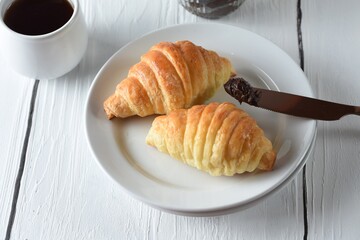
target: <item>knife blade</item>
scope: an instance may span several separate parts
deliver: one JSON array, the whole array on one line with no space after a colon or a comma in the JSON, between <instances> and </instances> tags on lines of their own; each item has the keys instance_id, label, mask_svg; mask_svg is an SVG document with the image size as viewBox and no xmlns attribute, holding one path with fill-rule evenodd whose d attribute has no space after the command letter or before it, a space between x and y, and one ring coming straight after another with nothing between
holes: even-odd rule
<instances>
[{"instance_id":1,"label":"knife blade","mask_svg":"<svg viewBox=\"0 0 360 240\"><path fill-rule=\"evenodd\" d=\"M251 105L273 111L285 114L290 115L318 120L323 120L330 121L337 120L346 115L353 114L360 116L360 107L342 104L293 94L283 92L275 91L253 87L246 81L242 78L238 77L232 77L224 85L225 91L240 102L240 103L245 102Z\"/></svg>"}]
</instances>

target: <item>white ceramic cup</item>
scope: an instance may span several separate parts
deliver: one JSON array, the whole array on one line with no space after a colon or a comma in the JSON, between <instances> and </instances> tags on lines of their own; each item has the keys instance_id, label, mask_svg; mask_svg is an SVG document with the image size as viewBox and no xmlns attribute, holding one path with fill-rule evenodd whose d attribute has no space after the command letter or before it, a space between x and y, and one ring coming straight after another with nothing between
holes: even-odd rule
<instances>
[{"instance_id":1,"label":"white ceramic cup","mask_svg":"<svg viewBox=\"0 0 360 240\"><path fill-rule=\"evenodd\" d=\"M73 7L74 11L70 19L61 28L49 33L41 35L26 35L15 32L5 25L3 19L6 11L14 0L0 0L0 41L1 51L4 59L12 69L22 75L36 79L53 79L64 75L78 65L84 54L87 46L88 37L85 22L77 0L68 0Z\"/></svg>"}]
</instances>

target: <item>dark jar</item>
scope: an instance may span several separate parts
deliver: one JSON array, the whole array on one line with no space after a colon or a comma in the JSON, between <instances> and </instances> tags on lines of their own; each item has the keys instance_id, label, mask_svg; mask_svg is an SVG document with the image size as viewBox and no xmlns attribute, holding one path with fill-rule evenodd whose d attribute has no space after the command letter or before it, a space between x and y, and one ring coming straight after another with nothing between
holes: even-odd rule
<instances>
[{"instance_id":1,"label":"dark jar","mask_svg":"<svg viewBox=\"0 0 360 240\"><path fill-rule=\"evenodd\" d=\"M211 19L216 19L224 16L232 12L238 8L245 0L178 0L179 2L185 9L194 14L201 17Z\"/></svg>"}]
</instances>

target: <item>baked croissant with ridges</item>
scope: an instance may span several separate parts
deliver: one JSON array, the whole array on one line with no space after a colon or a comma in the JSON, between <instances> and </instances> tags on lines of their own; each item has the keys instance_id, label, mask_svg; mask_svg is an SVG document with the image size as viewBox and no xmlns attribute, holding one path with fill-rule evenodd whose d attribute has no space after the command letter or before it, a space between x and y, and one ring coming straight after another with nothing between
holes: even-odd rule
<instances>
[{"instance_id":1,"label":"baked croissant with ridges","mask_svg":"<svg viewBox=\"0 0 360 240\"><path fill-rule=\"evenodd\" d=\"M242 110L237 108L231 103L211 103L207 105L198 105L194 106L189 109L179 109L174 111L167 115L155 117L146 139L147 144L154 146L161 152L167 153L173 157L182 161L187 164L200 170L205 171L215 176L224 175L230 176L246 172L251 172L256 169L265 170L271 170L275 162L276 154L273 149L272 144L265 136L263 131L257 124L255 120Z\"/></svg>"},{"instance_id":2,"label":"baked croissant with ridges","mask_svg":"<svg viewBox=\"0 0 360 240\"><path fill-rule=\"evenodd\" d=\"M108 98L104 103L104 109L109 119L116 117L124 118L135 115L138 115L142 117L154 114L165 114L170 112L175 109L188 108L196 104L202 103L213 95L218 88L227 81L232 73L232 67L230 61L225 58L221 57L216 53L195 45L189 41L179 41L174 43L168 42L161 42L155 45L146 53L141 57L141 61L131 67L126 78L119 83L116 87L115 93Z\"/></svg>"}]
</instances>

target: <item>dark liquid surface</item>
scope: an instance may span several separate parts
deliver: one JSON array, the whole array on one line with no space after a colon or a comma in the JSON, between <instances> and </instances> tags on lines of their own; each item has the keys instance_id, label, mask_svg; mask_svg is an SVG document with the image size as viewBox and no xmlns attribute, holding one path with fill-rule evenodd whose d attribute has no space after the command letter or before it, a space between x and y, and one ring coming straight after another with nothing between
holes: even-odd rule
<instances>
[{"instance_id":1,"label":"dark liquid surface","mask_svg":"<svg viewBox=\"0 0 360 240\"><path fill-rule=\"evenodd\" d=\"M58 29L64 25L71 17L73 13L73 8L71 4L66 0L15 0L10 6L5 13L4 19L4 23L11 29L16 32L27 35L40 35L49 33Z\"/></svg>"}]
</instances>

